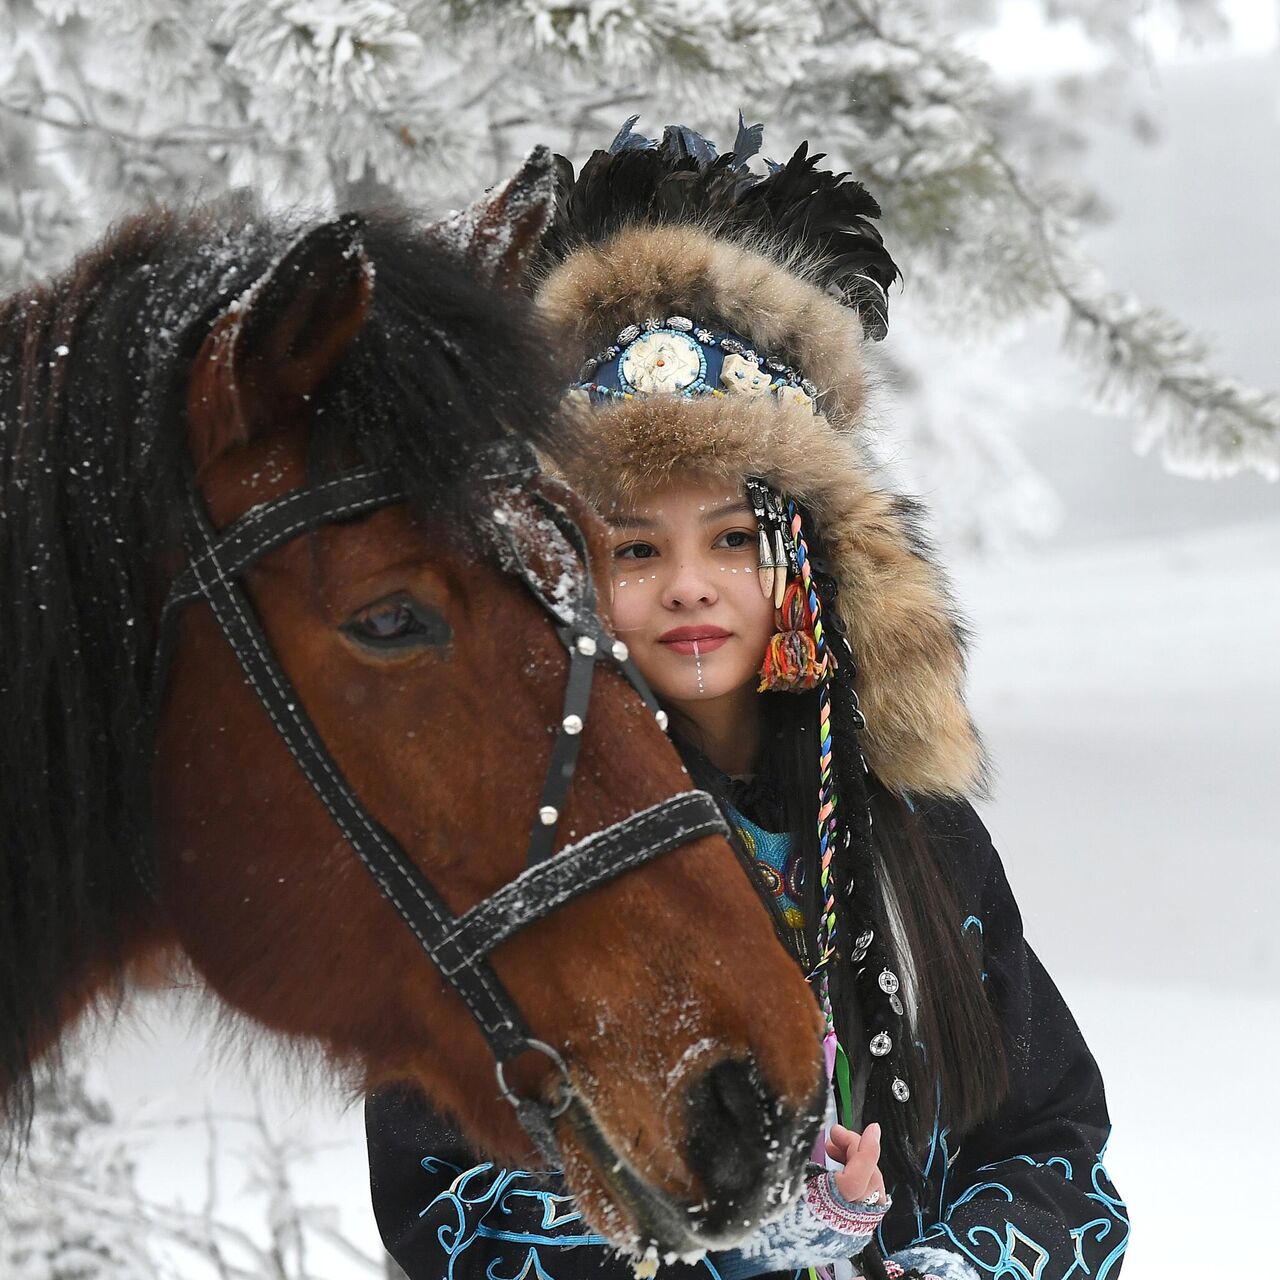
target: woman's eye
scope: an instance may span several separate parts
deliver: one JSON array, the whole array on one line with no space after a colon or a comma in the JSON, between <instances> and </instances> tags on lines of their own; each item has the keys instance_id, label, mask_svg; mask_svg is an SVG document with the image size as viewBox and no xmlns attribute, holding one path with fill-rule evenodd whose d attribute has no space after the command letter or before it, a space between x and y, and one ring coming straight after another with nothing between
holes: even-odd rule
<instances>
[{"instance_id":1,"label":"woman's eye","mask_svg":"<svg viewBox=\"0 0 1280 1280\"><path fill-rule=\"evenodd\" d=\"M411 597L398 596L373 604L359 611L343 625L342 629L366 647L382 650L397 648L443 646L451 641L451 631L445 618L436 610Z\"/></svg>"},{"instance_id":2,"label":"woman's eye","mask_svg":"<svg viewBox=\"0 0 1280 1280\"><path fill-rule=\"evenodd\" d=\"M654 548L649 544L641 542L635 542L614 550L614 559L646 559L651 557L656 553Z\"/></svg>"},{"instance_id":3,"label":"woman's eye","mask_svg":"<svg viewBox=\"0 0 1280 1280\"><path fill-rule=\"evenodd\" d=\"M754 539L752 535L742 530L729 530L718 541L729 549L740 549L754 544Z\"/></svg>"}]
</instances>

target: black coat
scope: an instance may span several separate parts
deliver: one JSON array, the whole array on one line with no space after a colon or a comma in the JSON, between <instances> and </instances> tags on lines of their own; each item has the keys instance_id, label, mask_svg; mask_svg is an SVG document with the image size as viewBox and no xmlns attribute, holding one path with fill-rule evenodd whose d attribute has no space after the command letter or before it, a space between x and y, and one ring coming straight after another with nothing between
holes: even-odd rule
<instances>
[{"instance_id":1,"label":"black coat","mask_svg":"<svg viewBox=\"0 0 1280 1280\"><path fill-rule=\"evenodd\" d=\"M933 804L923 813L930 833L954 868L964 928L980 930L989 992L1003 1026L1011 1080L1010 1093L995 1117L963 1135L936 1133L928 1158L924 1207L898 1196L880 1229L880 1247L889 1257L913 1246L929 1246L968 1263L972 1275L1000 1280L1116 1280L1129 1234L1128 1215L1101 1162L1110 1126L1099 1070L1061 996L1023 936L1020 913L986 829L968 804ZM415 1093L387 1091L370 1096L366 1109L374 1209L386 1246L412 1280L575 1280L579 1277L631 1280L632 1269L584 1225L559 1176L481 1165L460 1137ZM706 1262L661 1266L660 1277L717 1276L714 1254Z\"/></svg>"}]
</instances>

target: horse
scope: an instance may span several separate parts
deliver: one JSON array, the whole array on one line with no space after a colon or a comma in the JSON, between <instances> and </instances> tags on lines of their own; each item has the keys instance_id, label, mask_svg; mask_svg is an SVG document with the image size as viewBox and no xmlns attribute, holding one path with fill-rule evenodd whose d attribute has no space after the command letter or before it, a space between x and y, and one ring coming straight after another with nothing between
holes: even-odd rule
<instances>
[{"instance_id":1,"label":"horse","mask_svg":"<svg viewBox=\"0 0 1280 1280\"><path fill-rule=\"evenodd\" d=\"M423 1090L484 1152L509 1163L559 1159L588 1219L623 1247L693 1250L737 1238L797 1180L818 1113L820 1020L806 983L778 941L707 797L692 791L657 710L593 594L609 554L599 518L537 464L565 445L556 420L563 375L514 279L546 221L548 158L443 228L389 212L308 222L242 207L134 215L56 279L0 304L0 1114L18 1149L30 1118L33 1075L86 1010L122 1007L132 974L184 966L221 1005L288 1042L314 1049L357 1091L406 1082Z\"/></svg>"}]
</instances>

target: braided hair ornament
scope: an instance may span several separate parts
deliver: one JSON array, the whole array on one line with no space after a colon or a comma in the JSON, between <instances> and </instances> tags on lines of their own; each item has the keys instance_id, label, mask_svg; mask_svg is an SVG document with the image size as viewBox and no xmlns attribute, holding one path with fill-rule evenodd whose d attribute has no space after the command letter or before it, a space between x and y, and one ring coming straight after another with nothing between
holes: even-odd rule
<instances>
[{"instance_id":1,"label":"braided hair ornament","mask_svg":"<svg viewBox=\"0 0 1280 1280\"><path fill-rule=\"evenodd\" d=\"M911 1043L904 1030L906 1012L872 857L869 771L856 737L866 726L853 682L856 671L852 647L841 629L833 638L843 652L838 660L824 624L823 594L830 605L836 589L834 581L815 572L799 504L790 499L785 505L792 556L776 572L780 578L793 563L797 574L784 587L778 612L779 628L766 651L759 688L761 692L817 691L818 747L817 843L820 907L814 930L816 958L811 976L825 1017L824 1053L839 1122L851 1128L854 1120L853 1076L846 1044L851 1044L851 1020L833 1008L833 990L842 987L837 1004L855 1002L866 1031L866 1043L855 1050L857 1057L870 1056L866 1102L905 1150L910 1149L909 1126L879 1101L905 1104L912 1095L903 1058ZM760 547L773 544L768 523L769 497L782 506L775 493L753 478L747 482L748 495L761 523ZM842 746L844 768L838 768L833 723L838 718L849 736ZM910 1181L917 1177L914 1162L901 1160L894 1171ZM830 965L837 956L848 958L846 966ZM833 703L839 700L842 710L833 717ZM840 938L841 919L848 937ZM842 804L842 788L850 789Z\"/></svg>"}]
</instances>

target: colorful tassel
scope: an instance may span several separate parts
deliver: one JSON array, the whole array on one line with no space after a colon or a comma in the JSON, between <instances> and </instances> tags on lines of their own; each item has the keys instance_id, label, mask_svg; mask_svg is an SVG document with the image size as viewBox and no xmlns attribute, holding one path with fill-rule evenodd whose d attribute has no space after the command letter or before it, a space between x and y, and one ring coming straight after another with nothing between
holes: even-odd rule
<instances>
[{"instance_id":1,"label":"colorful tassel","mask_svg":"<svg viewBox=\"0 0 1280 1280\"><path fill-rule=\"evenodd\" d=\"M820 660L805 588L801 581L795 580L787 586L779 609L778 630L771 639L762 664L759 692L789 692L816 688L825 675L825 667Z\"/></svg>"}]
</instances>

